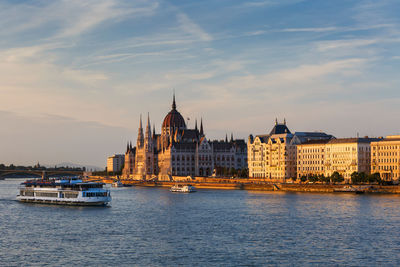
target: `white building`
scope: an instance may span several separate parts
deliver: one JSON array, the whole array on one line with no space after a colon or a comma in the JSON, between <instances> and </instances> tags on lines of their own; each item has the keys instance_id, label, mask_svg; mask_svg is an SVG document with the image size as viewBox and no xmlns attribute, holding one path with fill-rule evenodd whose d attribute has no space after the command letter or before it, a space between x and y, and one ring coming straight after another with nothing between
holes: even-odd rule
<instances>
[{"instance_id":1,"label":"white building","mask_svg":"<svg viewBox=\"0 0 400 267\"><path fill-rule=\"evenodd\" d=\"M124 164L125 156L121 154L116 154L107 158L107 172L120 172L122 169Z\"/></svg>"}]
</instances>

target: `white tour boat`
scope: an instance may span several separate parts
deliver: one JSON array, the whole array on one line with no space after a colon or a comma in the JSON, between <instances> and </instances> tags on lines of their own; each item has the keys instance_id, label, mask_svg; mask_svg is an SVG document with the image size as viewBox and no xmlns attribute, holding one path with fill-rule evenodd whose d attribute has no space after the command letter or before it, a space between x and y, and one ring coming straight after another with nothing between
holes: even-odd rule
<instances>
[{"instance_id":1,"label":"white tour boat","mask_svg":"<svg viewBox=\"0 0 400 267\"><path fill-rule=\"evenodd\" d=\"M51 204L70 205L94 206L107 205L111 200L110 191L103 188L104 183L96 182L84 182L78 178L70 178L66 179L38 179L28 180L20 184L20 193L17 197L18 200L22 202L30 202Z\"/></svg>"},{"instance_id":2,"label":"white tour boat","mask_svg":"<svg viewBox=\"0 0 400 267\"><path fill-rule=\"evenodd\" d=\"M170 191L173 192L187 193L196 192L196 188L190 185L176 184L175 185L171 187Z\"/></svg>"}]
</instances>

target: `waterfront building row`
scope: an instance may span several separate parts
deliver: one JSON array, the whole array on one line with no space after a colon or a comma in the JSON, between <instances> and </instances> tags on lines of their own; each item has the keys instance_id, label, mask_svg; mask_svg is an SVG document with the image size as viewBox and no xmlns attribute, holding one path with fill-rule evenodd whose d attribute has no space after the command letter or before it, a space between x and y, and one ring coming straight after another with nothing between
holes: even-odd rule
<instances>
[{"instance_id":1,"label":"waterfront building row","mask_svg":"<svg viewBox=\"0 0 400 267\"><path fill-rule=\"evenodd\" d=\"M352 172L363 172L368 174L371 173L371 142L380 140L381 139L364 137L365 138L344 138L310 142L297 145L297 177L316 175L323 175L326 177L331 176L335 171L342 175L346 182L350 182Z\"/></svg>"},{"instance_id":2,"label":"waterfront building row","mask_svg":"<svg viewBox=\"0 0 400 267\"><path fill-rule=\"evenodd\" d=\"M292 134L286 125L286 121L279 123L276 121L274 127L269 134L253 136L249 135L248 146L248 156L249 178L257 178L280 182L284 182L292 178L300 178L304 176L317 175L331 176L335 171L343 176L346 182L350 182L352 173L357 172L363 172L367 174L374 173L380 173L382 179L388 181L400 180L400 135L383 138L335 138L334 136L320 132L296 132Z\"/></svg>"}]
</instances>

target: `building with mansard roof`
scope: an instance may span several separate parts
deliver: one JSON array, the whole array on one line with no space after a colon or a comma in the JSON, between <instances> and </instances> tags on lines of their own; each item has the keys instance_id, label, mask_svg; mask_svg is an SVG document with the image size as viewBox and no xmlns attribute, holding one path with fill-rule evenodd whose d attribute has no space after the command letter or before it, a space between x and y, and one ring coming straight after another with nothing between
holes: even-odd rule
<instances>
[{"instance_id":1,"label":"building with mansard roof","mask_svg":"<svg viewBox=\"0 0 400 267\"><path fill-rule=\"evenodd\" d=\"M320 132L299 132L291 133L286 124L286 120L282 123L280 123L276 120L273 128L270 133L265 135L249 136L248 144L248 157L249 177L256 178L266 179L271 181L284 182L288 179L297 177L297 151L296 146L302 143L312 140L328 140L334 137L333 136Z\"/></svg>"},{"instance_id":2,"label":"building with mansard roof","mask_svg":"<svg viewBox=\"0 0 400 267\"><path fill-rule=\"evenodd\" d=\"M151 130L150 118L148 114L146 127L143 135L142 117L140 120L137 141L135 147L128 143L125 155L125 163L123 171L123 176L129 178L142 180L147 179L169 180L173 176L211 176L217 167L240 170L247 168L247 146L244 140L234 140L232 135L230 140L226 137L224 141L210 141L206 138L203 127L203 121L201 120L199 129L196 121L194 129L188 129L184 119L177 109L176 103L174 94L171 111L166 116L163 121L160 134L156 134L154 125Z\"/></svg>"}]
</instances>

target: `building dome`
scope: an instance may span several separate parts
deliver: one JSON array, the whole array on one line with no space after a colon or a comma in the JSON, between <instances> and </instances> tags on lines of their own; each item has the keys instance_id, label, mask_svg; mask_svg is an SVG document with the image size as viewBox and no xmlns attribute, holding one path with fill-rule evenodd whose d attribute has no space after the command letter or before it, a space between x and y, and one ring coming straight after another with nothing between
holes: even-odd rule
<instances>
[{"instance_id":1,"label":"building dome","mask_svg":"<svg viewBox=\"0 0 400 267\"><path fill-rule=\"evenodd\" d=\"M164 119L162 126L164 128L176 128L181 129L186 127L184 119L180 113L176 110L171 110L166 116Z\"/></svg>"},{"instance_id":2,"label":"building dome","mask_svg":"<svg viewBox=\"0 0 400 267\"><path fill-rule=\"evenodd\" d=\"M169 129L173 128L180 129L185 129L186 127L185 121L183 117L176 109L175 96L173 98L172 110L168 113L164 119L162 126L163 129Z\"/></svg>"}]
</instances>

